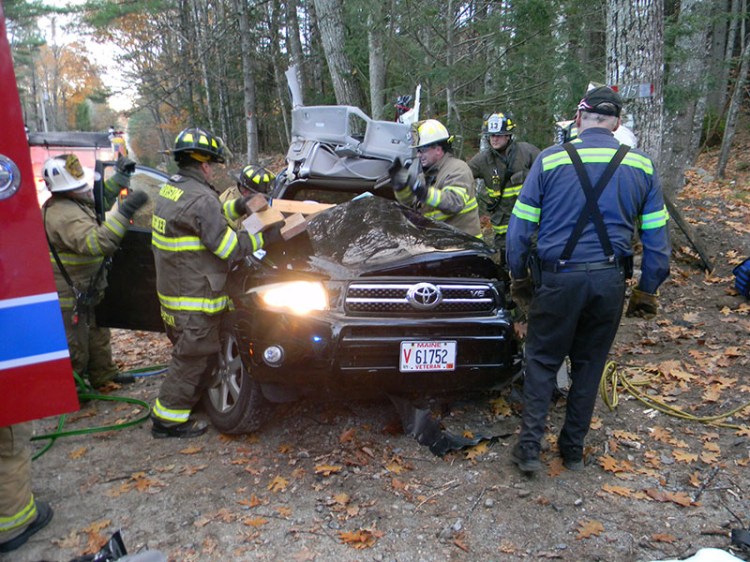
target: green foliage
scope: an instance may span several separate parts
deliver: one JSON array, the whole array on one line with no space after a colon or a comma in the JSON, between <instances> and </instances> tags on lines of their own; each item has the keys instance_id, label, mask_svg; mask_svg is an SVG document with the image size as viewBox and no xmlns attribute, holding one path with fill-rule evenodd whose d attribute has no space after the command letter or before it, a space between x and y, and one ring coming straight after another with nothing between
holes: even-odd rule
<instances>
[{"instance_id":1,"label":"green foliage","mask_svg":"<svg viewBox=\"0 0 750 562\"><path fill-rule=\"evenodd\" d=\"M88 131L92 130L91 113L88 101L78 104L75 109L75 129L81 131Z\"/></svg>"}]
</instances>

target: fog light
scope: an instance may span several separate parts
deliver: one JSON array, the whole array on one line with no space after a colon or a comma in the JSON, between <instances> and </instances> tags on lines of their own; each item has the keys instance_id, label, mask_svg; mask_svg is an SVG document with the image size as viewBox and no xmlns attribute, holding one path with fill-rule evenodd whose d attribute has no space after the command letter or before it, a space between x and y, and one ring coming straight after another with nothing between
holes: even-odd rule
<instances>
[{"instance_id":1,"label":"fog light","mask_svg":"<svg viewBox=\"0 0 750 562\"><path fill-rule=\"evenodd\" d=\"M284 359L284 352L283 347L277 345L273 345L265 349L263 353L263 359L266 364L272 367L276 367L280 366Z\"/></svg>"}]
</instances>

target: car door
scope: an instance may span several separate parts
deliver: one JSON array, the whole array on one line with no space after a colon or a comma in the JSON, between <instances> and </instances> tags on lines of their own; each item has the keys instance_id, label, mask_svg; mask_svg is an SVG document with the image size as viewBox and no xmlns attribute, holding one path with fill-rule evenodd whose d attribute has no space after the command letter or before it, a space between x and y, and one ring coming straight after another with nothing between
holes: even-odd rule
<instances>
[{"instance_id":1,"label":"car door","mask_svg":"<svg viewBox=\"0 0 750 562\"><path fill-rule=\"evenodd\" d=\"M103 301L97 307L97 322L102 326L135 330L156 331L164 331L156 289L156 278L153 254L151 248L151 219L157 194L161 186L169 178L166 174L154 169L138 165L131 179L131 190L145 191L149 196L149 200L134 216L120 247L113 256L111 266L108 273L108 284ZM104 181L114 173L114 162L103 163L99 162L97 166L97 180L95 186L98 210L102 212L101 205Z\"/></svg>"}]
</instances>

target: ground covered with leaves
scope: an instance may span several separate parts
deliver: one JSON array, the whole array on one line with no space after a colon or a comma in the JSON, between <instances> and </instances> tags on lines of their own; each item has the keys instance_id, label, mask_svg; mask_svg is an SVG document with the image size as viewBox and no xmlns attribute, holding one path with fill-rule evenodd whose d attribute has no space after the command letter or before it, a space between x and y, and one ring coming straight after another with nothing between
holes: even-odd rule
<instances>
[{"instance_id":1,"label":"ground covered with leaves","mask_svg":"<svg viewBox=\"0 0 750 562\"><path fill-rule=\"evenodd\" d=\"M656 320L623 319L585 452L587 466L583 472L565 471L556 452L555 439L564 415L564 397L551 408L544 471L532 479L519 473L509 460L519 421L518 395L509 388L479 397L458 397L433 403L433 412L454 433L495 435L499 438L439 458L402 432L394 407L387 401L324 404L305 402L281 409L271 423L258 434L230 438L213 431L193 441L152 440L147 423L116 431L61 438L33 464L36 497L50 501L57 513L51 523L8 561L64 561L99 548L114 530L121 529L130 552L157 548L174 561L278 560L301 561L381 561L490 560L646 561L682 558L705 546L729 550L731 528L750 528L750 362L749 358L750 303L733 291L732 269L750 254L750 163L733 158L725 181L712 179L716 156L708 153L692 171L676 202L712 257L714 271L707 275L684 237L675 229L672 274L660 291L661 312ZM118 331L115 335L115 357L125 369L167 362L170 347L162 335ZM67 419L65 429L133 421L145 413L137 404L92 400ZM136 398L151 404L158 391L162 375L140 377L136 385L111 389L109 395ZM56 418L35 422L36 434L55 431ZM735 154L746 155L750 146L738 146Z\"/></svg>"}]
</instances>

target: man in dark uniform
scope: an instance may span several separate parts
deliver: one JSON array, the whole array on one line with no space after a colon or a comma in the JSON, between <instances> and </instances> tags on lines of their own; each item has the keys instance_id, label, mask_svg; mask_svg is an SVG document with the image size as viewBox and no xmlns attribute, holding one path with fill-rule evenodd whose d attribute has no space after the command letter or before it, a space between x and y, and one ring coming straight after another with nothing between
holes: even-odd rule
<instances>
[{"instance_id":1,"label":"man in dark uniform","mask_svg":"<svg viewBox=\"0 0 750 562\"><path fill-rule=\"evenodd\" d=\"M670 245L667 224L668 218L660 183L651 159L643 153L620 144L611 133L619 126L622 101L619 95L605 86L589 91L579 104L576 119L579 135L572 143L546 148L536 160L515 204L509 227L507 256L512 279L511 293L516 300L530 302L528 328L525 350L527 360L521 432L511 457L524 473L541 470L539 455L548 409L556 383L556 372L566 355L570 357L572 382L567 399L565 421L557 440L564 465L571 470L583 469L583 443L589 428L602 372L622 315L626 281L632 272L632 237L637 228L644 248L639 286L633 289L627 314L653 318L657 308L657 289L669 274ZM538 234L536 252L531 256L533 234Z\"/></svg>"},{"instance_id":2,"label":"man in dark uniform","mask_svg":"<svg viewBox=\"0 0 750 562\"><path fill-rule=\"evenodd\" d=\"M225 285L230 266L269 243L281 239L278 228L252 235L243 230L235 231L229 224L246 213L246 202L251 196L240 197L222 206L218 193L211 184L214 164L224 162L222 141L203 129L189 127L177 136L173 153L180 170L163 185L156 200L152 224L152 243L155 259L158 297L167 334L173 346L171 363L152 411L152 436L157 437L194 437L205 433L207 426L205 422L190 419L191 410L199 399L217 362L220 345L219 333L222 315L229 305Z\"/></svg>"},{"instance_id":3,"label":"man in dark uniform","mask_svg":"<svg viewBox=\"0 0 750 562\"><path fill-rule=\"evenodd\" d=\"M474 177L484 181L485 188L480 194L479 199L489 215L494 233L494 245L500 253L500 260L505 261L506 235L512 210L523 183L535 159L541 151L532 144L515 140L513 134L516 124L503 113L498 112L490 115L484 122L481 133L488 137L489 149L479 152L468 163Z\"/></svg>"}]
</instances>

